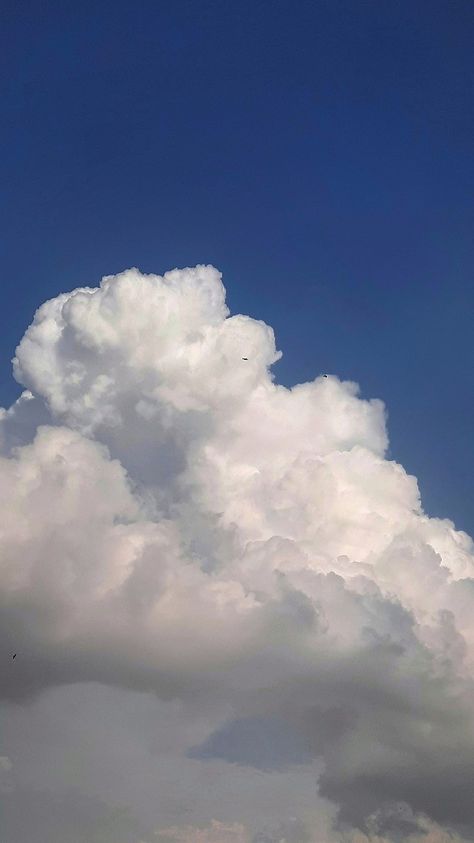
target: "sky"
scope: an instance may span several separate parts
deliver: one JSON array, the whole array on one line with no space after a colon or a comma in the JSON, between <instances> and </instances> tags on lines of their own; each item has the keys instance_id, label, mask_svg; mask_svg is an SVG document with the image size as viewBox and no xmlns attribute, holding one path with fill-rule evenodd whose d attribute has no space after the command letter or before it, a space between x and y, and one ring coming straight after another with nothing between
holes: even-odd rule
<instances>
[{"instance_id":1,"label":"sky","mask_svg":"<svg viewBox=\"0 0 474 843\"><path fill-rule=\"evenodd\" d=\"M8 309L2 320L0 400L5 404L18 394L8 361L39 304L54 295L135 265L149 273L209 262L225 272L231 310L255 315L271 323L285 354L277 370L280 382L291 385L326 371L356 380L367 397L382 397L390 414L392 453L419 478L428 511L452 518L459 527L474 533L471 481L474 463L470 440L473 405L471 332L473 240L473 60L474 10L471 2L380 2L332 0L205 2L123 2L105 3L6 2L1 10L1 278Z\"/></svg>"},{"instance_id":2,"label":"sky","mask_svg":"<svg viewBox=\"0 0 474 843\"><path fill-rule=\"evenodd\" d=\"M474 839L473 772L474 593L472 399L473 65L474 8L471 2L168 2L135 4L4 3L0 15L0 174L2 329L0 333L0 495L4 524L0 538L0 838L7 843L278 843L455 843Z\"/></svg>"}]
</instances>

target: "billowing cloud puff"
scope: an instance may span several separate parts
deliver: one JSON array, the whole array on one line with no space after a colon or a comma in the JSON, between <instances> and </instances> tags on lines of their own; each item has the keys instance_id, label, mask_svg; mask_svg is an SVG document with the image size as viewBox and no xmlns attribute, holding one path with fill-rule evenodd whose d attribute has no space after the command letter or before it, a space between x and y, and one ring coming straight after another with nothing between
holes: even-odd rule
<instances>
[{"instance_id":1,"label":"billowing cloud puff","mask_svg":"<svg viewBox=\"0 0 474 843\"><path fill-rule=\"evenodd\" d=\"M219 273L213 267L200 266L153 277L131 270L44 303L15 352L14 374L26 391L1 417L0 500L3 516L0 538L0 648L5 662L14 647L20 657L2 676L1 694L6 703L31 701L48 688L93 682L180 702L184 724L213 712L204 731L191 731L182 751L191 765L221 763L272 775L289 774L316 763L319 794L338 809L338 834L368 834L373 839L442 840L435 834L474 834L474 811L470 786L474 773L474 544L449 521L426 517L415 480L386 455L388 443L383 402L361 400L357 385L331 376L287 389L275 383L269 369L279 358L272 330L262 322L229 314ZM240 823L237 793L234 819L171 824L159 839L240 843L258 832ZM313 840L307 815L277 839ZM408 805L409 819L391 811L396 804ZM375 832L369 818L379 817Z\"/></svg>"}]
</instances>

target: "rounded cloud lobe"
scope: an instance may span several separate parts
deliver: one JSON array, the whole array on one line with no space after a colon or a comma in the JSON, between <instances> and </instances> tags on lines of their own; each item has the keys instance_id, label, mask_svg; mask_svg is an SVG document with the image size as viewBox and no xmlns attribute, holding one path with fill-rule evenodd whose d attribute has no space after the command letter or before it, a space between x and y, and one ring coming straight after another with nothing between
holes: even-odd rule
<instances>
[{"instance_id":1,"label":"rounded cloud lobe","mask_svg":"<svg viewBox=\"0 0 474 843\"><path fill-rule=\"evenodd\" d=\"M388 444L384 406L379 400L363 401L356 384L330 376L287 389L275 383L269 369L279 358L272 330L262 322L228 312L220 273L208 265L153 276L133 270L103 279L99 288L81 288L43 304L17 349L13 372L26 391L0 418L0 495L3 517L0 562L0 646L4 660L13 649L20 651L15 668L2 676L1 696L9 704L30 701L47 688L90 682L155 694L161 701L181 700L191 717L212 707L216 723L185 751L190 758L277 773L319 763L318 793L338 807L338 835L356 834L360 840L441 840L474 835L474 811L469 785L474 773L474 545L451 521L429 518L423 513L416 480L385 456ZM163 840L248 840L236 804L235 820L191 832L187 823L160 831ZM299 821L277 839L312 840L310 829Z\"/></svg>"}]
</instances>

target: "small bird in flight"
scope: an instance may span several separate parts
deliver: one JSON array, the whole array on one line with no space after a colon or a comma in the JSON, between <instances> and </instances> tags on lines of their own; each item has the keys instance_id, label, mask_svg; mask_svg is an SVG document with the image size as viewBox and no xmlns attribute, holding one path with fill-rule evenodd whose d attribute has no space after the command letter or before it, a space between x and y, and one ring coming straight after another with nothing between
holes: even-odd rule
<instances>
[{"instance_id":1,"label":"small bird in flight","mask_svg":"<svg viewBox=\"0 0 474 843\"><path fill-rule=\"evenodd\" d=\"M243 360L247 361L249 359L246 357L242 357L242 361Z\"/></svg>"},{"instance_id":2,"label":"small bird in flight","mask_svg":"<svg viewBox=\"0 0 474 843\"><path fill-rule=\"evenodd\" d=\"M15 659L17 654L15 654L17 653L13 654L12 659L13 661Z\"/></svg>"},{"instance_id":3,"label":"small bird in flight","mask_svg":"<svg viewBox=\"0 0 474 843\"><path fill-rule=\"evenodd\" d=\"M326 378L329 376L326 374L324 374L323 377Z\"/></svg>"}]
</instances>

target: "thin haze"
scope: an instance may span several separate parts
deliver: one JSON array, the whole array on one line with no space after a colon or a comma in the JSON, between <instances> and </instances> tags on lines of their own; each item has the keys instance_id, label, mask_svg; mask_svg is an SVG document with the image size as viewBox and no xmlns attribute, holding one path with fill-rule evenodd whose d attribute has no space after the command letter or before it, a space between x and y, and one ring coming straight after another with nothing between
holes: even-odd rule
<instances>
[{"instance_id":1,"label":"thin haze","mask_svg":"<svg viewBox=\"0 0 474 843\"><path fill-rule=\"evenodd\" d=\"M271 369L281 356L270 326L248 315L230 315L219 271L203 265L156 276L132 269L48 301L40 307L16 351L13 374L25 391L1 417L0 505L3 516L0 553L1 763L2 842L9 843L93 843L278 843L438 843L474 839L474 809L471 786L474 774L474 544L448 520L428 518L423 511L416 479L387 457L386 409L379 399L361 399L357 384L326 373L290 389L275 383Z\"/></svg>"}]
</instances>

